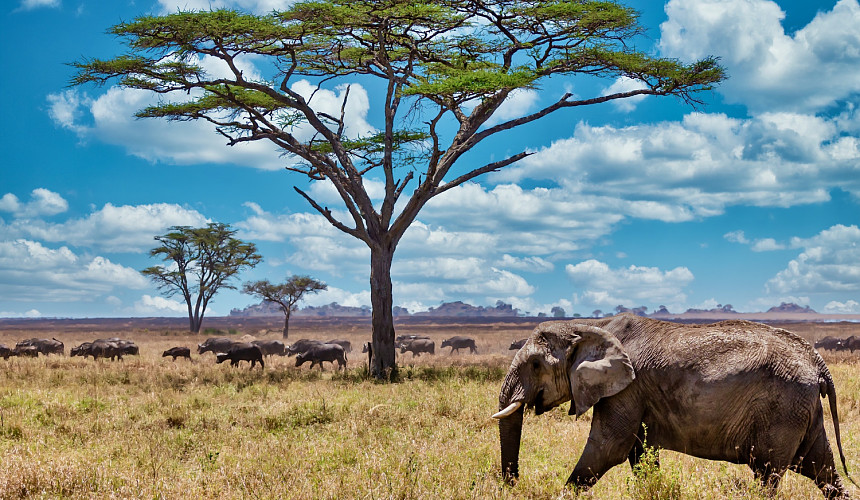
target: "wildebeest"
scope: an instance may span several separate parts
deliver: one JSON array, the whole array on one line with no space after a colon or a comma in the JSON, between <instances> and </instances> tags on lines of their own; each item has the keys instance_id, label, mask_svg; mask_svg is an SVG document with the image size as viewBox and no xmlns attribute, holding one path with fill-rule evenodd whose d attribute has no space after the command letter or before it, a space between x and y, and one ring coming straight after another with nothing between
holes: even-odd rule
<instances>
[{"instance_id":1,"label":"wildebeest","mask_svg":"<svg viewBox=\"0 0 860 500\"><path fill-rule=\"evenodd\" d=\"M523 339L516 340L511 343L509 347L509 350L517 350L521 349L528 339L527 338L523 338Z\"/></svg>"},{"instance_id":2,"label":"wildebeest","mask_svg":"<svg viewBox=\"0 0 860 500\"><path fill-rule=\"evenodd\" d=\"M206 352L221 353L227 352L234 342L231 339L223 337L218 337L216 338L208 338L202 343L198 345L197 350L198 354L202 354Z\"/></svg>"},{"instance_id":3,"label":"wildebeest","mask_svg":"<svg viewBox=\"0 0 860 500\"><path fill-rule=\"evenodd\" d=\"M413 357L418 356L422 353L428 353L432 355L435 354L435 342L429 339L423 338L419 338L413 340L401 342L400 347L400 352L402 354L408 351L412 352Z\"/></svg>"},{"instance_id":4,"label":"wildebeest","mask_svg":"<svg viewBox=\"0 0 860 500\"><path fill-rule=\"evenodd\" d=\"M285 345L282 341L278 340L255 340L250 343L258 346L261 350L264 356L277 355L284 356L286 352L285 349Z\"/></svg>"},{"instance_id":5,"label":"wildebeest","mask_svg":"<svg viewBox=\"0 0 860 500\"><path fill-rule=\"evenodd\" d=\"M836 350L840 350L844 343L845 339L838 338L830 336L828 336L814 342L814 348L817 349Z\"/></svg>"},{"instance_id":6,"label":"wildebeest","mask_svg":"<svg viewBox=\"0 0 860 500\"><path fill-rule=\"evenodd\" d=\"M172 356L174 362L177 357L186 357L190 362L191 358L190 353L190 348L187 347L177 346L164 351L162 357Z\"/></svg>"},{"instance_id":7,"label":"wildebeest","mask_svg":"<svg viewBox=\"0 0 860 500\"><path fill-rule=\"evenodd\" d=\"M54 354L64 355L64 343L54 338L50 339L40 338L31 338L29 339L23 340L17 343L15 347L35 346L38 352L45 355Z\"/></svg>"},{"instance_id":8,"label":"wildebeest","mask_svg":"<svg viewBox=\"0 0 860 500\"><path fill-rule=\"evenodd\" d=\"M398 335L395 339L395 348L399 348L406 343L410 342L417 339L425 339L429 340L429 336L419 335Z\"/></svg>"},{"instance_id":9,"label":"wildebeest","mask_svg":"<svg viewBox=\"0 0 860 500\"><path fill-rule=\"evenodd\" d=\"M293 356L305 352L312 347L324 344L324 342L319 340L307 339L300 339L286 347L286 352L288 356Z\"/></svg>"},{"instance_id":10,"label":"wildebeest","mask_svg":"<svg viewBox=\"0 0 860 500\"><path fill-rule=\"evenodd\" d=\"M240 361L249 361L251 364L250 368L252 369L258 361L261 365L261 369L264 369L263 355L260 347L251 343L233 343L226 352L216 353L216 363L221 363L229 359L231 366L237 366Z\"/></svg>"},{"instance_id":11,"label":"wildebeest","mask_svg":"<svg viewBox=\"0 0 860 500\"><path fill-rule=\"evenodd\" d=\"M345 352L343 347L337 344L322 343L317 345L311 346L303 352L299 352L296 356L296 368L308 361L312 361L311 370L316 364L320 365L321 370L323 370L323 362L328 361L334 364L335 360L339 364L338 368L345 368L347 361Z\"/></svg>"},{"instance_id":12,"label":"wildebeest","mask_svg":"<svg viewBox=\"0 0 860 500\"><path fill-rule=\"evenodd\" d=\"M343 348L345 353L351 353L352 351L351 343L349 340L339 339L333 339L324 342L330 344L334 344L339 345Z\"/></svg>"},{"instance_id":13,"label":"wildebeest","mask_svg":"<svg viewBox=\"0 0 860 500\"><path fill-rule=\"evenodd\" d=\"M451 350L449 354L453 354L456 350L459 354L459 349L463 349L468 348L472 354L477 354L477 350L475 340L469 337L461 336L456 336L442 341L441 348L451 347Z\"/></svg>"}]
</instances>

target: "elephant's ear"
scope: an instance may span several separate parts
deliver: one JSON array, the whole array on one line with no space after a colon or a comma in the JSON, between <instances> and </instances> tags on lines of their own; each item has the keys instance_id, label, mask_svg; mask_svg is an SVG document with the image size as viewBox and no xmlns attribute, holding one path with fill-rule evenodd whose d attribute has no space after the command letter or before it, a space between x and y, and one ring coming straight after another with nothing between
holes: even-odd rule
<instances>
[{"instance_id":1,"label":"elephant's ear","mask_svg":"<svg viewBox=\"0 0 860 500\"><path fill-rule=\"evenodd\" d=\"M569 369L569 378L572 400L570 413L575 413L577 418L602 399L614 395L626 388L635 378L634 369L626 352L618 339L608 331L597 327L586 325L573 325L573 333L579 337L571 349L570 356L573 358Z\"/></svg>"}]
</instances>

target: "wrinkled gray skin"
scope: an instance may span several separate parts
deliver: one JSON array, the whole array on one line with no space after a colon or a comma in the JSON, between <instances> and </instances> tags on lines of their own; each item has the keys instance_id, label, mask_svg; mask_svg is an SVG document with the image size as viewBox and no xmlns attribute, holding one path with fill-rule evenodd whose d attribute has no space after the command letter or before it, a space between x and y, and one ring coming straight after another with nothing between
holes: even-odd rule
<instances>
[{"instance_id":1,"label":"wrinkled gray skin","mask_svg":"<svg viewBox=\"0 0 860 500\"><path fill-rule=\"evenodd\" d=\"M322 371L324 369L323 362L327 361L333 364L337 361L339 369L345 369L347 361L343 347L337 344L331 344L325 343L309 347L306 351L297 353L295 366L298 367L308 361L311 361L311 370L318 363Z\"/></svg>"},{"instance_id":2,"label":"wrinkled gray skin","mask_svg":"<svg viewBox=\"0 0 860 500\"><path fill-rule=\"evenodd\" d=\"M647 429L647 444L707 459L748 464L766 488L775 491L784 472L790 468L814 480L827 498L846 496L825 431L821 395L828 398L838 447L844 465L833 381L821 357L807 342L790 332L746 321L729 321L708 325L681 325L624 314L612 318L541 323L513 360L499 395L499 421L502 470L508 480L518 477L518 458L524 408L533 407L538 415L572 399L570 414L580 415L594 407L590 433L584 449L567 482L579 488L589 488L609 469L628 459L633 466L642 454L643 424Z\"/></svg>"},{"instance_id":3,"label":"wrinkled gray skin","mask_svg":"<svg viewBox=\"0 0 860 500\"><path fill-rule=\"evenodd\" d=\"M403 341L400 346L400 352L402 354L408 351L412 352L413 357L420 356L421 353L428 353L434 356L435 352L435 343L431 340L423 338L418 338L413 340Z\"/></svg>"},{"instance_id":4,"label":"wrinkled gray skin","mask_svg":"<svg viewBox=\"0 0 860 500\"><path fill-rule=\"evenodd\" d=\"M458 354L460 349L469 349L470 353L477 354L477 350L475 340L469 337L458 336L443 340L441 344L441 348L450 347L451 349L449 354L453 354L456 350Z\"/></svg>"}]
</instances>

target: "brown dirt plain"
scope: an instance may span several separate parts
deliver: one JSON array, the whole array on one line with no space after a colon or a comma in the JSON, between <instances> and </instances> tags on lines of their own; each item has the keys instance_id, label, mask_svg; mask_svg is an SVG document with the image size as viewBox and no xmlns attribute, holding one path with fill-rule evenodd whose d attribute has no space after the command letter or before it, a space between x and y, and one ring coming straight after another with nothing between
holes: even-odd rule
<instances>
[{"instance_id":1,"label":"brown dirt plain","mask_svg":"<svg viewBox=\"0 0 860 500\"><path fill-rule=\"evenodd\" d=\"M10 346L29 337L54 337L64 342L67 350L83 341L115 336L136 341L142 353L119 362L54 356L0 361L0 498L574 498L563 484L587 439L590 413L577 420L567 415L566 405L541 416L526 415L521 454L521 481L512 489L498 479L498 438L495 423L487 417L496 409L499 385L514 352L507 349L511 341L527 336L542 318L408 318L397 323L397 334L425 334L437 342L436 356L398 356L402 380L385 385L367 379L361 345L370 338L369 318L294 318L290 325L290 341L306 338L351 340L353 347L346 372L294 367L294 358L270 357L264 370L215 365L213 354L196 355L196 344L211 336L281 339L281 318L208 318L200 335L187 334L187 320L156 318L49 320L0 320L0 343ZM746 467L661 451L661 468L646 475L634 475L626 464L619 465L580 498L691 499L766 498ZM852 476L860 477L860 354L822 352L836 380L843 444ZM860 335L859 323L770 322L812 341L822 337ZM823 498L810 480L788 472L777 496L782 499ZM442 340L457 334L476 338L479 355L451 354L438 348ZM194 363L161 357L161 351L174 346L190 346ZM826 419L831 444L835 447L829 415ZM848 486L856 499L860 489Z\"/></svg>"}]
</instances>

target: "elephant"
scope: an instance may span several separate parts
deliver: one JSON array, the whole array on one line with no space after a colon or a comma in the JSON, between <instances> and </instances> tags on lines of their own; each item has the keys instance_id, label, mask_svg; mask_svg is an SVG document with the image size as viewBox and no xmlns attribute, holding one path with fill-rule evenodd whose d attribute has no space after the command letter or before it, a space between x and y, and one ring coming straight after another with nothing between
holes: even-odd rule
<instances>
[{"instance_id":1,"label":"elephant","mask_svg":"<svg viewBox=\"0 0 860 500\"><path fill-rule=\"evenodd\" d=\"M470 353L477 354L477 350L475 341L473 338L461 336L456 336L443 340L440 348L451 347L451 350L450 354L453 354L455 350L459 353L459 349L469 349Z\"/></svg>"},{"instance_id":2,"label":"elephant","mask_svg":"<svg viewBox=\"0 0 860 500\"><path fill-rule=\"evenodd\" d=\"M216 363L220 364L226 360L230 361L231 366L238 366L239 362L244 360L250 362L250 369L253 369L256 363L260 363L261 369L265 368L262 351L259 346L249 343L238 343L233 343L226 352L220 352L216 354Z\"/></svg>"},{"instance_id":3,"label":"elephant","mask_svg":"<svg viewBox=\"0 0 860 500\"><path fill-rule=\"evenodd\" d=\"M828 398L838 450L847 475L841 441L833 380L822 358L805 340L788 331L737 319L708 325L684 325L624 314L602 319L545 322L538 325L521 350L515 356L500 389L498 414L502 473L512 483L518 476L518 459L524 409L533 408L538 415L571 400L569 413L578 417L593 407L590 433L582 453L566 483L580 489L588 489L610 469L628 459L633 467L645 452L643 444L680 452L701 458L747 464L768 491L774 492L787 468L813 479L827 498L846 496L825 431L821 396Z\"/></svg>"}]
</instances>

